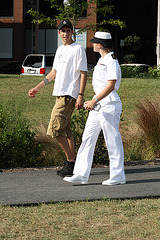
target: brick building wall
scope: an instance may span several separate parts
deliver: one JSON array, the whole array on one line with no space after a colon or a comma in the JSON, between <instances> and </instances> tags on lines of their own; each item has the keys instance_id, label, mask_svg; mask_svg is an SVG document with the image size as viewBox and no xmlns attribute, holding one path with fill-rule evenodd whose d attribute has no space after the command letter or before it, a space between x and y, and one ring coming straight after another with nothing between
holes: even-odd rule
<instances>
[{"instance_id":1,"label":"brick building wall","mask_svg":"<svg viewBox=\"0 0 160 240\"><path fill-rule=\"evenodd\" d=\"M14 0L13 3L14 3L13 8L13 16L11 17L0 17L0 28L12 28L13 30L13 42L12 59L9 60L16 61L22 61L24 57L24 26L23 7L23 0ZM7 58L6 60L8 60ZM4 59L3 60L4 62Z\"/></svg>"},{"instance_id":2,"label":"brick building wall","mask_svg":"<svg viewBox=\"0 0 160 240\"><path fill-rule=\"evenodd\" d=\"M92 42L91 44L90 39L93 38L94 34L95 33L91 30L88 30L87 33L87 53L88 63L93 64L97 63L96 62L96 53L93 52ZM87 12L87 18L85 19L81 19L81 20L78 24L77 28L81 28L85 26L86 24L97 23L97 18L96 14L92 14L94 9L96 9L96 5L95 4L91 4L90 7Z\"/></svg>"},{"instance_id":3,"label":"brick building wall","mask_svg":"<svg viewBox=\"0 0 160 240\"><path fill-rule=\"evenodd\" d=\"M13 37L12 46L13 44L12 58L8 59L5 59L5 60L12 61L23 61L23 60L25 56L25 29L30 25L31 28L31 24L26 23L25 18L25 8L24 4L25 4L24 0L13 0L14 5L13 8L13 17L0 17L0 28L12 28L13 30ZM93 64L94 64L96 60L96 56L92 49L92 44L88 41L93 37L94 33L94 32L88 29L87 34L87 51L88 63ZM76 28L80 28L85 26L87 24L92 23L96 23L96 14L94 14L90 15L91 11L93 12L93 8L89 8L87 12L87 18L81 19L76 27ZM45 26L45 28L50 28L50 26ZM94 3L93 5L89 7L95 7ZM4 60L4 59L0 59L0 61L4 61ZM44 28L42 27L40 26L40 28Z\"/></svg>"}]
</instances>

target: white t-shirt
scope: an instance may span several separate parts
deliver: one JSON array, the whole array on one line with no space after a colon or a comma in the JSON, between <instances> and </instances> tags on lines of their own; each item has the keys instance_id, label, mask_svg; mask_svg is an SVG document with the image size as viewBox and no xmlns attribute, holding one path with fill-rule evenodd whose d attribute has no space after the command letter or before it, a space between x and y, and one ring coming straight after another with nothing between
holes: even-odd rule
<instances>
[{"instance_id":1,"label":"white t-shirt","mask_svg":"<svg viewBox=\"0 0 160 240\"><path fill-rule=\"evenodd\" d=\"M54 96L60 96L69 95L76 99L78 96L80 85L80 71L87 71L87 61L86 54L84 48L80 45L75 42L70 45L63 45L61 46L57 49L53 64L53 69L57 70L56 71L56 75L53 93Z\"/></svg>"},{"instance_id":2,"label":"white t-shirt","mask_svg":"<svg viewBox=\"0 0 160 240\"><path fill-rule=\"evenodd\" d=\"M113 52L111 52L106 55L106 56L102 58L102 57L98 60L97 64L94 69L92 81L93 88L96 95L100 93L107 85L108 80L116 80L115 87L115 88L108 96L101 100L101 104L103 102L120 101L120 99L116 91L118 90L120 85L121 79L121 69L117 60L112 57Z\"/></svg>"}]
</instances>

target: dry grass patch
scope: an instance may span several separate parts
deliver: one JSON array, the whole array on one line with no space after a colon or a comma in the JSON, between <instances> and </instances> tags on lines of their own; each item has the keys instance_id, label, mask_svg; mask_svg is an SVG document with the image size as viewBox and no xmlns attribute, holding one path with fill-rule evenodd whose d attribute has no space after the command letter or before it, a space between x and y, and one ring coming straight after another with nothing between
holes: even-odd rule
<instances>
[{"instance_id":1,"label":"dry grass patch","mask_svg":"<svg viewBox=\"0 0 160 240\"><path fill-rule=\"evenodd\" d=\"M150 240L158 240L160 237L160 199L142 199L140 200L106 200L90 202L84 202L62 203L47 205L43 205L31 207L0 207L1 228L0 239L32 240L35 239L39 240L43 239L50 240L91 240L89 239L98 240L126 240L130 239L141 240L145 239Z\"/></svg>"}]
</instances>

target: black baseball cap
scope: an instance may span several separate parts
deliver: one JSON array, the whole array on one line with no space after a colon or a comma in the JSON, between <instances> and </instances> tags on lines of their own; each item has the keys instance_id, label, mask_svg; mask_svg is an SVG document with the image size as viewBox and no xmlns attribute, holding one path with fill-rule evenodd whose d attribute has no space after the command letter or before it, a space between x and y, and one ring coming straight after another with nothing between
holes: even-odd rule
<instances>
[{"instance_id":1,"label":"black baseball cap","mask_svg":"<svg viewBox=\"0 0 160 240\"><path fill-rule=\"evenodd\" d=\"M68 20L64 20L61 22L60 23L58 27L59 31L60 30L64 27L68 27L72 30L73 30L73 26L71 22Z\"/></svg>"}]
</instances>

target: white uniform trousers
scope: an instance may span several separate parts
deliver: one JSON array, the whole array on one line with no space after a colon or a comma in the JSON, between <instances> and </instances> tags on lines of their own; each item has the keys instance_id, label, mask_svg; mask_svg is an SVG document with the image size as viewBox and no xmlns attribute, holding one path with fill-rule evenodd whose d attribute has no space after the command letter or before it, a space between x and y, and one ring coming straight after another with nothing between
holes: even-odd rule
<instances>
[{"instance_id":1,"label":"white uniform trousers","mask_svg":"<svg viewBox=\"0 0 160 240\"><path fill-rule=\"evenodd\" d=\"M107 147L110 164L110 180L125 180L124 165L124 154L123 145L121 137L119 130L120 115L122 110L122 102L113 102L115 103L110 103L103 106L101 108L98 112L94 110L90 111L86 124L82 139L81 145L78 151L74 169L73 174L78 175L85 176L83 177L89 178L93 160L94 151L99 134L102 128L105 141Z\"/></svg>"}]
</instances>

